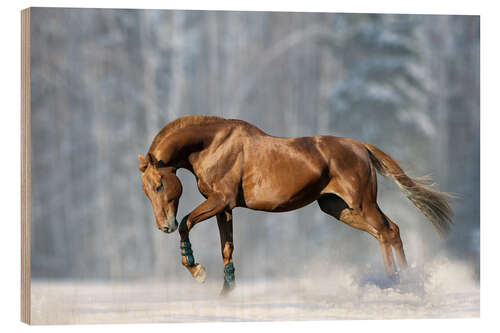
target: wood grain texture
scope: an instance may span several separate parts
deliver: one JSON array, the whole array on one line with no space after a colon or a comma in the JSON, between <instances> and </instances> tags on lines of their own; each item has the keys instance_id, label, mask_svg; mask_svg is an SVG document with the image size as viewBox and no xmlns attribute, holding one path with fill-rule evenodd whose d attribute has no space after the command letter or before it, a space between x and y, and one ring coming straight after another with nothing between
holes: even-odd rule
<instances>
[{"instance_id":1,"label":"wood grain texture","mask_svg":"<svg viewBox=\"0 0 500 333\"><path fill-rule=\"evenodd\" d=\"M21 11L21 52L22 56L21 65L21 321L30 324L31 322L31 291L30 258L31 241L30 233L31 199L30 195L31 191L31 164L30 158L31 154L30 93L30 8Z\"/></svg>"}]
</instances>

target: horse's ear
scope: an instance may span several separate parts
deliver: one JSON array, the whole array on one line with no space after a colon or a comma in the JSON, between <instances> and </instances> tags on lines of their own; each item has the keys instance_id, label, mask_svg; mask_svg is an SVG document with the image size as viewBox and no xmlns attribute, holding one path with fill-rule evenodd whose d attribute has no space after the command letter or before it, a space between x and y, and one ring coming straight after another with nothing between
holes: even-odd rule
<instances>
[{"instance_id":1,"label":"horse's ear","mask_svg":"<svg viewBox=\"0 0 500 333\"><path fill-rule=\"evenodd\" d=\"M139 154L138 157L138 169L142 172L144 172L146 170L148 163L148 161L142 156L144 155Z\"/></svg>"}]
</instances>

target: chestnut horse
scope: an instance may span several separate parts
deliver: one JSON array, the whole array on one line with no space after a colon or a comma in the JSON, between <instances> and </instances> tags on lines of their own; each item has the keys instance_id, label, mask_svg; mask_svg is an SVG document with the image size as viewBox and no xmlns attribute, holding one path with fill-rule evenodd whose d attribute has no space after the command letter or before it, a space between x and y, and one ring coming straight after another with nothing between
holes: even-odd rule
<instances>
[{"instance_id":1,"label":"chestnut horse","mask_svg":"<svg viewBox=\"0 0 500 333\"><path fill-rule=\"evenodd\" d=\"M398 275L392 251L393 247L402 272L408 268L398 226L382 212L377 203L377 184L376 171L394 180L404 193L428 219L442 236L449 231L452 223L452 211L447 200L448 194L436 190L416 179L409 178L391 157L372 145L347 138L328 136L293 138L272 137L245 121L208 116L186 116L167 124L155 137L146 156L139 155L138 159L144 193L151 201L158 228L168 234L179 229L182 263L199 282L205 281L206 272L203 266L195 261L188 234L196 224L215 216L218 224L224 268L223 294L234 287L232 211L236 206L268 212L284 212L298 209L316 201L323 212L357 229L367 232L379 241L387 274L391 279ZM182 186L176 174L178 168L185 168L195 175L199 191L206 199L178 224L176 216L179 199L182 193Z\"/></svg>"}]
</instances>

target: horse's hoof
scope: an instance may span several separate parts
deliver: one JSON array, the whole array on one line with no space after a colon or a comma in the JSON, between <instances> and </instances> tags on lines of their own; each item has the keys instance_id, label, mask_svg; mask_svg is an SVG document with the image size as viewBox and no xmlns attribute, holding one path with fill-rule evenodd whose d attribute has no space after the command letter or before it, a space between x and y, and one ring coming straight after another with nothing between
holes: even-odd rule
<instances>
[{"instance_id":1,"label":"horse's hoof","mask_svg":"<svg viewBox=\"0 0 500 333\"><path fill-rule=\"evenodd\" d=\"M401 277L399 272L397 271L393 272L390 276L389 274L389 280L393 283L397 284L401 282Z\"/></svg>"},{"instance_id":2,"label":"horse's hoof","mask_svg":"<svg viewBox=\"0 0 500 333\"><path fill-rule=\"evenodd\" d=\"M206 279L206 271L204 267L200 264L197 264L198 269L193 275L194 278L200 283L204 283Z\"/></svg>"}]
</instances>

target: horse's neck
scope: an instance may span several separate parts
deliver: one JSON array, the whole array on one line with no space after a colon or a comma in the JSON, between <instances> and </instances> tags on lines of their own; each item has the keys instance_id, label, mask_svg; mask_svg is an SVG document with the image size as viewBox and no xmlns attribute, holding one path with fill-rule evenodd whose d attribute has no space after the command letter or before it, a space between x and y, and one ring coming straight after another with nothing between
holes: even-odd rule
<instances>
[{"instance_id":1,"label":"horse's neck","mask_svg":"<svg viewBox=\"0 0 500 333\"><path fill-rule=\"evenodd\" d=\"M168 136L155 150L155 156L165 164L184 168L191 169L191 159L193 155L198 153L207 147L213 138L215 134L213 131L208 131L198 130L191 128L177 130L174 134Z\"/></svg>"}]
</instances>

